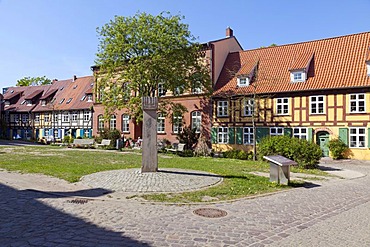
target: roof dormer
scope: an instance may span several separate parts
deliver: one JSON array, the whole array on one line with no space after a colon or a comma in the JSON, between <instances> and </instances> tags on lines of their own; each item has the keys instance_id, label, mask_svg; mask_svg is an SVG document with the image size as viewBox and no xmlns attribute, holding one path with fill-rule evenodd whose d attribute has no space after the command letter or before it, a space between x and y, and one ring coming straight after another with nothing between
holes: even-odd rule
<instances>
[{"instance_id":1,"label":"roof dormer","mask_svg":"<svg viewBox=\"0 0 370 247\"><path fill-rule=\"evenodd\" d=\"M237 77L237 85L238 87L242 87L249 86L250 80L250 78L246 75L241 75Z\"/></svg>"},{"instance_id":2,"label":"roof dormer","mask_svg":"<svg viewBox=\"0 0 370 247\"><path fill-rule=\"evenodd\" d=\"M240 70L237 75L237 86L240 87L244 87L248 86L252 83L253 79L255 76L258 65L258 61L251 61L247 63L240 69Z\"/></svg>"},{"instance_id":3,"label":"roof dormer","mask_svg":"<svg viewBox=\"0 0 370 247\"><path fill-rule=\"evenodd\" d=\"M368 61L366 62L367 70L367 75L370 76L370 61Z\"/></svg>"},{"instance_id":4,"label":"roof dormer","mask_svg":"<svg viewBox=\"0 0 370 247\"><path fill-rule=\"evenodd\" d=\"M299 54L298 54L293 61L293 62L290 69L289 68L290 74L290 81L294 83L297 82L304 82L307 80L308 76L307 76L309 69L311 63L314 57L314 53L312 52L303 52Z\"/></svg>"}]
</instances>

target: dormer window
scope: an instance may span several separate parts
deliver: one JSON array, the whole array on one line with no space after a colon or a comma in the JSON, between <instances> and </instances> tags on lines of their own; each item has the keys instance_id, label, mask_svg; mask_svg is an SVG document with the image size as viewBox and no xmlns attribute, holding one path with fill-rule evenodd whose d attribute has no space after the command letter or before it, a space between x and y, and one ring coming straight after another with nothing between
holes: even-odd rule
<instances>
[{"instance_id":1,"label":"dormer window","mask_svg":"<svg viewBox=\"0 0 370 247\"><path fill-rule=\"evenodd\" d=\"M9 106L10 105L10 101L5 101L5 106Z\"/></svg>"},{"instance_id":2,"label":"dormer window","mask_svg":"<svg viewBox=\"0 0 370 247\"><path fill-rule=\"evenodd\" d=\"M93 100L92 94L88 94L87 97L87 101L90 102Z\"/></svg>"},{"instance_id":3,"label":"dormer window","mask_svg":"<svg viewBox=\"0 0 370 247\"><path fill-rule=\"evenodd\" d=\"M81 99L81 101L84 101L86 97L86 95L83 95Z\"/></svg>"},{"instance_id":4,"label":"dormer window","mask_svg":"<svg viewBox=\"0 0 370 247\"><path fill-rule=\"evenodd\" d=\"M72 98L69 98L66 102L66 104L69 104L72 100Z\"/></svg>"},{"instance_id":5,"label":"dormer window","mask_svg":"<svg viewBox=\"0 0 370 247\"><path fill-rule=\"evenodd\" d=\"M60 102L58 103L61 104L64 102L65 98L62 98Z\"/></svg>"},{"instance_id":6,"label":"dormer window","mask_svg":"<svg viewBox=\"0 0 370 247\"><path fill-rule=\"evenodd\" d=\"M306 79L306 73L303 71L294 71L296 72L291 72L291 82L304 82Z\"/></svg>"},{"instance_id":7,"label":"dormer window","mask_svg":"<svg viewBox=\"0 0 370 247\"><path fill-rule=\"evenodd\" d=\"M244 87L249 85L250 81L249 77L245 76L241 77L238 77L237 80L237 85L240 87Z\"/></svg>"},{"instance_id":8,"label":"dormer window","mask_svg":"<svg viewBox=\"0 0 370 247\"><path fill-rule=\"evenodd\" d=\"M23 100L21 103L21 105L25 104L26 100Z\"/></svg>"},{"instance_id":9,"label":"dormer window","mask_svg":"<svg viewBox=\"0 0 370 247\"><path fill-rule=\"evenodd\" d=\"M370 61L368 61L366 62L367 68L367 75L370 76Z\"/></svg>"},{"instance_id":10,"label":"dormer window","mask_svg":"<svg viewBox=\"0 0 370 247\"><path fill-rule=\"evenodd\" d=\"M46 100L42 100L41 103L42 106L46 106Z\"/></svg>"},{"instance_id":11,"label":"dormer window","mask_svg":"<svg viewBox=\"0 0 370 247\"><path fill-rule=\"evenodd\" d=\"M27 106L32 106L32 100L27 100L26 103L27 101Z\"/></svg>"}]
</instances>

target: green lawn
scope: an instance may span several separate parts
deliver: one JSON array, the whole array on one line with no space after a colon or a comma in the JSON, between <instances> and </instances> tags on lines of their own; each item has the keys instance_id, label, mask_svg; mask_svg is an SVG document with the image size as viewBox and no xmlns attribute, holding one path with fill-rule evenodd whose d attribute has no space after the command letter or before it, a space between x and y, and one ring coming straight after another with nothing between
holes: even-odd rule
<instances>
[{"instance_id":1,"label":"green lawn","mask_svg":"<svg viewBox=\"0 0 370 247\"><path fill-rule=\"evenodd\" d=\"M63 147L41 146L28 146L22 147L11 146L7 147L0 147L0 168L12 171L19 171L25 173L40 173L57 177L72 182L78 181L82 176L100 171L131 168L139 168L141 165L141 154L133 152L122 152L99 150L71 149ZM233 199L258 194L276 191L287 187L268 182L268 178L256 176L249 173L255 171L268 172L269 168L267 163L258 161L258 162L239 160L218 158L192 157L191 158L179 157L175 155L159 154L159 168L175 168L197 170L214 173L223 176L223 182L219 185L200 191L176 194L154 194L142 196L146 199L153 200L176 202L197 202L202 201L206 198L213 201ZM326 174L318 170L309 172L320 175Z\"/></svg>"}]
</instances>

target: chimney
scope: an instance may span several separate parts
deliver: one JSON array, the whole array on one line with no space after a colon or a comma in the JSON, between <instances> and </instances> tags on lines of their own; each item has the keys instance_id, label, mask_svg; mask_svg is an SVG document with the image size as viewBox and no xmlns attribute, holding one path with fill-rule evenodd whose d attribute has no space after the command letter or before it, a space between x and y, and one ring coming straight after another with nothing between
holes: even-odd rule
<instances>
[{"instance_id":1,"label":"chimney","mask_svg":"<svg viewBox=\"0 0 370 247\"><path fill-rule=\"evenodd\" d=\"M75 82L77 78L76 74L75 76L74 74L72 82Z\"/></svg>"},{"instance_id":2,"label":"chimney","mask_svg":"<svg viewBox=\"0 0 370 247\"><path fill-rule=\"evenodd\" d=\"M227 27L226 32L226 37L233 37L233 30L229 27Z\"/></svg>"}]
</instances>

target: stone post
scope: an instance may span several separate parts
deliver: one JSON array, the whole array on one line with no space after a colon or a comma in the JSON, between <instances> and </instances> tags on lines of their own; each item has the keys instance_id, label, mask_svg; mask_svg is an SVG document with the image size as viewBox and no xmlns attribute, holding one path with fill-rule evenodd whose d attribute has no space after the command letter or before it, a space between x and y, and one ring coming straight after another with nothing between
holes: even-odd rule
<instances>
[{"instance_id":1,"label":"stone post","mask_svg":"<svg viewBox=\"0 0 370 247\"><path fill-rule=\"evenodd\" d=\"M147 172L157 172L158 168L157 145L157 119L158 101L158 97L142 97L143 119L143 131L142 154L142 166L141 171L142 173Z\"/></svg>"}]
</instances>

